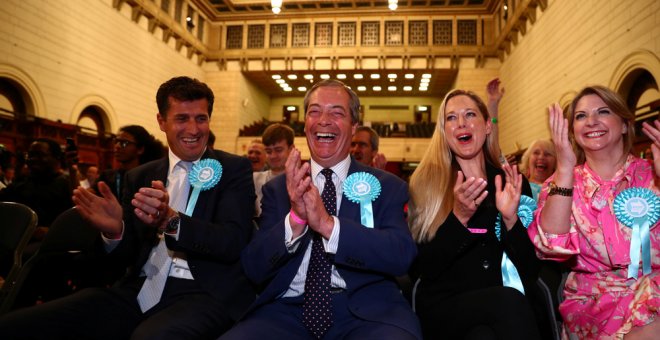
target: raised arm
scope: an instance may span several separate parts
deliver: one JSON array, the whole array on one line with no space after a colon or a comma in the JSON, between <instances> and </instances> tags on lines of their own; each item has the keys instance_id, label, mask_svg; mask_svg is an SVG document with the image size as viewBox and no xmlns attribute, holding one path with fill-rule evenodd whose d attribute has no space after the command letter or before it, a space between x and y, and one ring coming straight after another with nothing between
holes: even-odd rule
<instances>
[{"instance_id":1,"label":"raised arm","mask_svg":"<svg viewBox=\"0 0 660 340\"><path fill-rule=\"evenodd\" d=\"M557 154L557 167L553 182L557 187L573 189L574 183L573 170L576 164L576 156L568 139L568 120L564 118L562 110L557 102L549 107L549 118L552 138ZM572 202L573 196L555 195L549 195L541 213L541 227L545 232L553 234L565 234L569 232L570 228L570 219Z\"/></svg>"}]
</instances>

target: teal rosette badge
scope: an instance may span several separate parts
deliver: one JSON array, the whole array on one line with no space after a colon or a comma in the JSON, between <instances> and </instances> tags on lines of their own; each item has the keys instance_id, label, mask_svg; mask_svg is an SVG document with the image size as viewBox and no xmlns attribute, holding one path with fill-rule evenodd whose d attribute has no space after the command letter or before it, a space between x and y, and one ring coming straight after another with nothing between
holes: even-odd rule
<instances>
[{"instance_id":1,"label":"teal rosette badge","mask_svg":"<svg viewBox=\"0 0 660 340\"><path fill-rule=\"evenodd\" d=\"M504 286L514 288L524 294L525 293L521 278L514 264L505 252L503 254L501 264L501 268L503 283ZM528 228L533 220L533 214L537 206L533 198L525 195L521 195L517 213L518 217L525 228ZM501 214L498 214L498 216L495 227L495 233L498 240L501 240Z\"/></svg>"},{"instance_id":2,"label":"teal rosette badge","mask_svg":"<svg viewBox=\"0 0 660 340\"><path fill-rule=\"evenodd\" d=\"M660 216L660 200L654 192L647 188L631 187L620 192L616 197L613 203L613 210L615 215L620 222L628 227L632 228L630 247L630 263L628 267L628 278L633 278L637 279L639 269L640 255L641 254L644 275L650 274L651 270L650 228L657 221Z\"/></svg>"},{"instance_id":3,"label":"teal rosette badge","mask_svg":"<svg viewBox=\"0 0 660 340\"><path fill-rule=\"evenodd\" d=\"M347 177L343 184L343 192L350 201L360 204L361 224L369 228L374 228L372 202L378 197L381 192L381 186L376 177L369 173L365 172L356 172Z\"/></svg>"},{"instance_id":4,"label":"teal rosette badge","mask_svg":"<svg viewBox=\"0 0 660 340\"><path fill-rule=\"evenodd\" d=\"M186 215L191 216L193 212L200 193L201 192L213 188L219 182L222 175L223 168L220 162L214 159L206 158L194 164L188 176L189 181L193 189L193 191L189 199L186 210Z\"/></svg>"}]
</instances>

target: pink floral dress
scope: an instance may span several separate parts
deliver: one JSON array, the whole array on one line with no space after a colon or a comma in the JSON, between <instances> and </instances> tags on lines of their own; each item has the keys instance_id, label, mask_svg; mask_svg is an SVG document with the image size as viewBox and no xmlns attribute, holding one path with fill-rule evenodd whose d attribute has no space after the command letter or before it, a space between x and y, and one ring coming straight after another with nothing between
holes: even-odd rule
<instances>
[{"instance_id":1,"label":"pink floral dress","mask_svg":"<svg viewBox=\"0 0 660 340\"><path fill-rule=\"evenodd\" d=\"M652 225L650 233L652 272L643 276L641 261L638 279L627 278L628 273L630 241L632 229L618 222L612 210L613 201L619 192L630 187L642 187L651 189L656 195L660 193L653 180L654 173L651 163L630 155L623 166L610 181L604 181L585 164L574 168L574 188L570 230L567 234L556 235L543 232L540 223L540 215L548 195L547 180L541 192L534 221L528 229L529 236L536 247L539 258L566 261L572 270L567 279L564 289L565 300L559 308L567 330L580 338L617 339L630 331L633 326L643 326L654 321L660 309L660 234L659 221Z\"/></svg>"}]
</instances>

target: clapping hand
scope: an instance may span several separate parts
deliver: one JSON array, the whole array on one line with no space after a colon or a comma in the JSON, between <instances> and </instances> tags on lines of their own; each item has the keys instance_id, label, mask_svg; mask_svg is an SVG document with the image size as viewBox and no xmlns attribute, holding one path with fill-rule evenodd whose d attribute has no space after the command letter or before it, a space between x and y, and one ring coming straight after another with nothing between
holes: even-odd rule
<instances>
[{"instance_id":1,"label":"clapping hand","mask_svg":"<svg viewBox=\"0 0 660 340\"><path fill-rule=\"evenodd\" d=\"M169 195L162 181L152 181L152 187L146 187L140 188L131 201L131 203L134 207L134 213L142 222L153 227L157 228L161 231L165 229L167 221L177 213L168 205L169 199Z\"/></svg>"},{"instance_id":2,"label":"clapping hand","mask_svg":"<svg viewBox=\"0 0 660 340\"><path fill-rule=\"evenodd\" d=\"M303 196L303 198L305 205L308 224L310 228L320 234L323 238L330 239L334 225L334 219L328 213L318 190L314 185L310 185L307 191Z\"/></svg>"},{"instance_id":3,"label":"clapping hand","mask_svg":"<svg viewBox=\"0 0 660 340\"><path fill-rule=\"evenodd\" d=\"M122 208L118 201L107 184L101 181L97 184L101 195L100 197L83 188L79 187L73 191L73 202L83 218L91 223L95 228L104 233L107 237L115 239L120 237L122 230Z\"/></svg>"},{"instance_id":4,"label":"clapping hand","mask_svg":"<svg viewBox=\"0 0 660 340\"><path fill-rule=\"evenodd\" d=\"M558 103L556 103L548 107L549 115L549 121L552 139L557 153L557 170L566 173L571 173L577 162L576 156L568 137L568 120L563 116L563 112Z\"/></svg>"},{"instance_id":5,"label":"clapping hand","mask_svg":"<svg viewBox=\"0 0 660 340\"><path fill-rule=\"evenodd\" d=\"M290 153L285 164L286 187L289 198L290 199L291 209L296 216L303 220L307 220L307 213L303 196L313 185L311 185L310 166L308 162L301 163L300 151L294 148ZM291 224L294 236L295 237L301 234L305 226L297 223L294 219L290 219Z\"/></svg>"},{"instance_id":6,"label":"clapping hand","mask_svg":"<svg viewBox=\"0 0 660 340\"><path fill-rule=\"evenodd\" d=\"M507 230L509 230L514 226L517 219L517 212L521 194L522 183L522 174L518 174L517 166L512 167L506 163L503 167L506 178L506 183L502 186L502 179L500 175L495 176L495 185L496 191L495 195L496 199L496 206L501 215Z\"/></svg>"},{"instance_id":7,"label":"clapping hand","mask_svg":"<svg viewBox=\"0 0 660 340\"><path fill-rule=\"evenodd\" d=\"M486 197L488 193L485 189L487 183L485 179L471 177L464 181L464 175L462 171L458 171L456 182L453 192L454 192L454 203L453 210L454 214L461 223L466 226L469 220Z\"/></svg>"}]
</instances>

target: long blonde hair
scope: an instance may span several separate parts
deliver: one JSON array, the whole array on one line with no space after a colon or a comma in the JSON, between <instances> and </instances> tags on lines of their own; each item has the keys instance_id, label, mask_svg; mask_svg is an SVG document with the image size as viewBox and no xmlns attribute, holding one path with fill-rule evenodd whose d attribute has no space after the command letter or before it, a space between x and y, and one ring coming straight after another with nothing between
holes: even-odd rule
<instances>
[{"instance_id":1,"label":"long blonde hair","mask_svg":"<svg viewBox=\"0 0 660 340\"><path fill-rule=\"evenodd\" d=\"M489 116L487 108L483 101L474 92L457 89L449 92L445 97L442 103L438 114L436 127L430 143L419 165L411 177L410 182L409 225L413 236L417 242L430 241L435 235L439 227L446 219L453 208L454 200L453 187L456 180L458 166L455 161L447 142L444 129L445 123L445 113L447 102L452 98L463 94L475 102L484 120L488 122ZM491 132L482 147L486 161L501 169L498 159L497 143Z\"/></svg>"}]
</instances>

